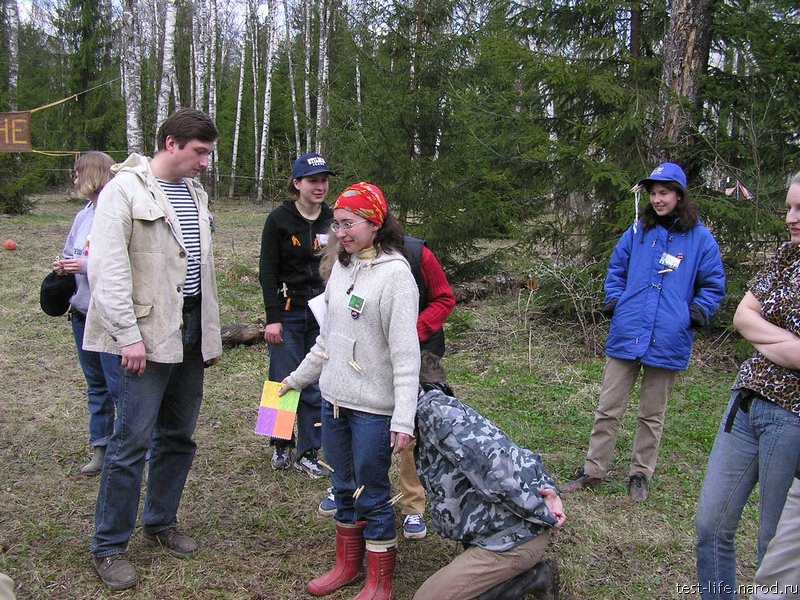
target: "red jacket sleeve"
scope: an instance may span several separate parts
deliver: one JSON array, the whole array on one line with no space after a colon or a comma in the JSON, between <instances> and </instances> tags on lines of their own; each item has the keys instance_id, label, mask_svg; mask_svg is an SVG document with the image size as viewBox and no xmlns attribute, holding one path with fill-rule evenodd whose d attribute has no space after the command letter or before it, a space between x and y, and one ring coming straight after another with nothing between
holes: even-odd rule
<instances>
[{"instance_id":1,"label":"red jacket sleeve","mask_svg":"<svg viewBox=\"0 0 800 600\"><path fill-rule=\"evenodd\" d=\"M455 307L456 301L443 269L441 265L431 250L423 246L420 267L427 290L427 305L424 310L419 313L417 324L417 331L420 342L426 342L432 334L440 330Z\"/></svg>"}]
</instances>

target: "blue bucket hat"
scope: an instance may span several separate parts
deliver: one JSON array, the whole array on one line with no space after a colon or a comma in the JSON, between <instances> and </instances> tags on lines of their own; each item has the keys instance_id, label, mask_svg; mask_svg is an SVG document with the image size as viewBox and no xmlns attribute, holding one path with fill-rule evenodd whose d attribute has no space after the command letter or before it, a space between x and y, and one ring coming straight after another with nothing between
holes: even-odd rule
<instances>
[{"instance_id":1,"label":"blue bucket hat","mask_svg":"<svg viewBox=\"0 0 800 600\"><path fill-rule=\"evenodd\" d=\"M666 162L659 165L651 172L650 176L639 181L637 185L642 186L646 186L649 184L659 182L672 182L678 184L681 188L685 195L687 191L687 179L686 175L681 167L674 163Z\"/></svg>"},{"instance_id":2,"label":"blue bucket hat","mask_svg":"<svg viewBox=\"0 0 800 600\"><path fill-rule=\"evenodd\" d=\"M293 164L292 175L293 180L323 173L334 175L334 173L327 164L326 159L316 152L310 152L302 155L295 160Z\"/></svg>"}]
</instances>

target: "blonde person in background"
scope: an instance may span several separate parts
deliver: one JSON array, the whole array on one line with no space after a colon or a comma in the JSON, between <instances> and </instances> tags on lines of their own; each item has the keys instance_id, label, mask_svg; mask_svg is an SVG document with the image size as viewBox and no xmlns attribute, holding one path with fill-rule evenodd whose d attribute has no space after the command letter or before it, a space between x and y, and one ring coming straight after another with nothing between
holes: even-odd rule
<instances>
[{"instance_id":1,"label":"blonde person in background","mask_svg":"<svg viewBox=\"0 0 800 600\"><path fill-rule=\"evenodd\" d=\"M91 296L87 270L90 248L90 233L100 192L112 177L111 167L114 163L113 159L105 153L93 151L81 155L75 163L73 181L76 193L88 201L85 207L76 215L63 249L63 257L53 262L53 270L60 275L74 274L76 283L76 290L71 299L69 312L80 365L87 383L89 418L89 440L93 450L91 460L80 469L81 473L88 476L99 474L102 470L106 447L114 426L115 399L119 388L119 356L103 352L98 352L82 349L86 319Z\"/></svg>"}]
</instances>

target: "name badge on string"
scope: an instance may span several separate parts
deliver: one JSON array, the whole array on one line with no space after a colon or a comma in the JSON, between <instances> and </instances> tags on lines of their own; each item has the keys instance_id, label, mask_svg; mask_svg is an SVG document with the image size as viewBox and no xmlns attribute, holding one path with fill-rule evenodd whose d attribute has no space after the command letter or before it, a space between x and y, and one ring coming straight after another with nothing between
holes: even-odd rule
<instances>
[{"instance_id":1,"label":"name badge on string","mask_svg":"<svg viewBox=\"0 0 800 600\"><path fill-rule=\"evenodd\" d=\"M348 301L348 307L351 312L351 316L355 321L359 318L364 309L366 299L363 298L352 293Z\"/></svg>"},{"instance_id":2,"label":"name badge on string","mask_svg":"<svg viewBox=\"0 0 800 600\"><path fill-rule=\"evenodd\" d=\"M663 273L672 272L678 269L683 259L683 256L675 256L665 252L663 252L659 260L659 264L665 268L658 273Z\"/></svg>"}]
</instances>

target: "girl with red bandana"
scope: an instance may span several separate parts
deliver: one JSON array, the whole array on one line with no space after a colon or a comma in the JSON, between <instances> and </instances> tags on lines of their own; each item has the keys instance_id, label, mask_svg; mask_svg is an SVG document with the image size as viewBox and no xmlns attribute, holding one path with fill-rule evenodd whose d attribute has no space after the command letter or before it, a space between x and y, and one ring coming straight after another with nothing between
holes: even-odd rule
<instances>
[{"instance_id":1,"label":"girl with red bandana","mask_svg":"<svg viewBox=\"0 0 800 600\"><path fill-rule=\"evenodd\" d=\"M360 577L365 550L367 557L367 582L355 600L388 600L393 597L393 575L397 542L389 476L392 452L398 453L408 447L413 438L420 360L419 342L417 337L418 289L403 253L402 228L389 209L381 189L363 181L346 189L335 202L331 229L338 243L338 251L328 259L334 261L325 290L326 314L316 343L296 370L284 380L284 389L301 389L318 380L323 399L322 418L322 446L333 469L331 477L336 501L336 563L332 570L308 583L307 590L313 596L326 596Z\"/></svg>"}]
</instances>

